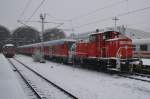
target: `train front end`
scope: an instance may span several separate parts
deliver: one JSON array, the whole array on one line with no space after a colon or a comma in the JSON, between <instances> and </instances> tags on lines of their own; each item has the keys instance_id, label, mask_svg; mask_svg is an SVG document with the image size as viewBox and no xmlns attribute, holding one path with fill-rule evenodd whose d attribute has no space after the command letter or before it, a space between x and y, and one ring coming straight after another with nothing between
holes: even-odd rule
<instances>
[{"instance_id":1,"label":"train front end","mask_svg":"<svg viewBox=\"0 0 150 99\"><path fill-rule=\"evenodd\" d=\"M4 56L9 57L7 58L12 58L15 54L15 46L12 44L7 44L3 46L3 52Z\"/></svg>"},{"instance_id":2,"label":"train front end","mask_svg":"<svg viewBox=\"0 0 150 99\"><path fill-rule=\"evenodd\" d=\"M115 69L114 68L119 71L132 71L133 69L133 64L135 63L139 63L140 60L137 58L133 58L133 47L132 40L124 35L120 33L115 32L117 33L117 37L116 37L106 40L107 44L108 51L107 51L109 59L109 63L108 68L112 69L111 68Z\"/></svg>"}]
</instances>

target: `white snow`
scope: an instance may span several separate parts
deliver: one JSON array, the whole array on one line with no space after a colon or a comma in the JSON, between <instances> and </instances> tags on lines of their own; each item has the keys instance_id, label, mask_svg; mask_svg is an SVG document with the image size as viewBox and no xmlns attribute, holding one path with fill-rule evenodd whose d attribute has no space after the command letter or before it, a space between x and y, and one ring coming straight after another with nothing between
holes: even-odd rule
<instances>
[{"instance_id":1,"label":"white snow","mask_svg":"<svg viewBox=\"0 0 150 99\"><path fill-rule=\"evenodd\" d=\"M37 71L44 76L49 79L53 82L67 90L72 93L80 99L125 99L149 99L150 95L150 83L134 80L117 76L118 75L111 75L98 72L84 69L78 68L76 68L68 66L47 61L45 64L33 62L33 59L30 57L24 56L22 55L18 55L15 57L31 67L33 69Z\"/></svg>"},{"instance_id":2,"label":"white snow","mask_svg":"<svg viewBox=\"0 0 150 99\"><path fill-rule=\"evenodd\" d=\"M15 46L12 44L7 44L4 46Z\"/></svg>"},{"instance_id":3,"label":"white snow","mask_svg":"<svg viewBox=\"0 0 150 99\"><path fill-rule=\"evenodd\" d=\"M26 96L23 91L14 73L11 68L11 66L2 54L0 54L0 99L27 99Z\"/></svg>"},{"instance_id":4,"label":"white snow","mask_svg":"<svg viewBox=\"0 0 150 99\"><path fill-rule=\"evenodd\" d=\"M142 59L143 63L143 65L150 65L150 59Z\"/></svg>"},{"instance_id":5,"label":"white snow","mask_svg":"<svg viewBox=\"0 0 150 99\"><path fill-rule=\"evenodd\" d=\"M61 91L45 81L46 80L41 79L40 77L36 75L32 72L30 71L19 63L12 59L10 60L15 64L18 69L19 71L20 69L21 74L26 78L24 79L28 79L27 80L32 86L32 87L36 88L33 90L37 90L35 91L39 93L38 94L44 97L46 98L44 99L60 99L61 96L61 99L70 99L70 97L67 97L69 96L65 94Z\"/></svg>"}]
</instances>

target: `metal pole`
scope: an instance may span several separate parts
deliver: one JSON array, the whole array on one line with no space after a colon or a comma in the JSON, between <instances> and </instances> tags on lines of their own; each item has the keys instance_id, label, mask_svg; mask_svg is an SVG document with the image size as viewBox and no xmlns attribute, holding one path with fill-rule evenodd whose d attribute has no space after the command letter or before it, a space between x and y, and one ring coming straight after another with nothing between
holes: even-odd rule
<instances>
[{"instance_id":1,"label":"metal pole","mask_svg":"<svg viewBox=\"0 0 150 99\"><path fill-rule=\"evenodd\" d=\"M44 46L43 42L44 42L43 36L44 32L44 22L46 15L47 14L40 14L41 23L42 25L41 38L41 44L42 42L41 48L42 60L41 62L45 62L44 59Z\"/></svg>"},{"instance_id":2,"label":"metal pole","mask_svg":"<svg viewBox=\"0 0 150 99\"><path fill-rule=\"evenodd\" d=\"M41 42L43 42L43 38L44 28L44 24L45 14L43 15L44 14L40 14L41 21L42 25L41 38Z\"/></svg>"},{"instance_id":3,"label":"metal pole","mask_svg":"<svg viewBox=\"0 0 150 99\"><path fill-rule=\"evenodd\" d=\"M116 28L117 22L119 19L115 16L112 20L116 21L115 22L115 30Z\"/></svg>"}]
</instances>

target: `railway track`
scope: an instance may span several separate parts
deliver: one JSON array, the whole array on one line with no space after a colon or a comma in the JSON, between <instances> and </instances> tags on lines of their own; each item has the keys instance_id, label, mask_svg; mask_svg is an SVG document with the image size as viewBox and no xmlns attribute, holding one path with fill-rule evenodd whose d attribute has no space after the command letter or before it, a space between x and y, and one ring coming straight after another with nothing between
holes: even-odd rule
<instances>
[{"instance_id":1,"label":"railway track","mask_svg":"<svg viewBox=\"0 0 150 99\"><path fill-rule=\"evenodd\" d=\"M15 72L16 70L18 73L27 85L32 91L35 95L37 98L38 99L43 99L45 98L40 95L39 94L33 86L34 85L31 85L29 80L26 79L20 71L11 60L7 58L10 64L13 66Z\"/></svg>"},{"instance_id":2,"label":"railway track","mask_svg":"<svg viewBox=\"0 0 150 99\"><path fill-rule=\"evenodd\" d=\"M131 79L133 79L146 82L150 83L150 75L143 74L137 73L132 73L125 72L117 74L119 75L119 76Z\"/></svg>"},{"instance_id":3,"label":"railway track","mask_svg":"<svg viewBox=\"0 0 150 99\"><path fill-rule=\"evenodd\" d=\"M150 83L150 75L138 73L133 73L125 72L121 72L111 71L112 72L110 73L110 71L109 72L107 71L99 71L105 73L109 73L112 74L113 73L114 74L115 73L116 75L116 72L119 76L131 79L142 81ZM60 63L52 61L50 61L58 64ZM77 67L75 68L80 68L81 70L81 67ZM65 64L68 65L70 66L70 64ZM84 69L85 69L85 68L84 67Z\"/></svg>"},{"instance_id":4,"label":"railway track","mask_svg":"<svg viewBox=\"0 0 150 99\"><path fill-rule=\"evenodd\" d=\"M15 69L18 72L25 82L27 84L37 97L39 99L50 99L48 98L53 99L53 98L56 99L78 99L77 97L64 89L54 83L37 72L29 67L29 66L26 65L20 61L14 58L12 59L8 59L8 60ZM42 91L42 89L39 89L42 87L38 87L41 85L39 84L43 84L40 86L43 86L47 88L43 89L45 91ZM15 66L17 65L15 64L22 65L18 67L19 66ZM49 94L51 95L49 95L45 94L45 92ZM25 69L20 69L20 67L24 68ZM48 93L50 92L51 92L52 90L52 94ZM32 79L33 77L35 80L35 81ZM26 74L25 74L24 70L25 72L26 70L26 73ZM33 76L32 77L32 78L29 77ZM37 83L38 81L39 85ZM27 74L28 74L29 75L25 75ZM49 91L50 89L51 91ZM28 73L27 72L28 70Z\"/></svg>"}]
</instances>

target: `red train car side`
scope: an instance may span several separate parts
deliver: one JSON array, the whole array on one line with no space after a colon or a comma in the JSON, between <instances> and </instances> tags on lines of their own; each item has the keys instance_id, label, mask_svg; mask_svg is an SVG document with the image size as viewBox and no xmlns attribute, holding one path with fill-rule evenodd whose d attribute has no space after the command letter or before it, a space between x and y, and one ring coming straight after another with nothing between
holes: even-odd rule
<instances>
[{"instance_id":1,"label":"red train car side","mask_svg":"<svg viewBox=\"0 0 150 99\"><path fill-rule=\"evenodd\" d=\"M60 61L64 61L67 62L69 54L69 52L70 48L75 41L76 40L70 39L63 39L59 40L50 41L39 43L27 45L22 46L18 47L18 52L29 55L33 55L36 50L39 50L39 52L43 52L44 56L50 58L56 59Z\"/></svg>"},{"instance_id":2,"label":"red train car side","mask_svg":"<svg viewBox=\"0 0 150 99\"><path fill-rule=\"evenodd\" d=\"M36 50L39 50L39 52L43 52L44 56L54 60L67 63L84 64L93 64L89 66L104 69L111 69L120 71L125 70L129 70L130 67L134 61L139 61L139 59L137 58L133 58L133 51L132 44L132 40L125 36L119 32L115 31L106 31L104 32L99 32L91 33L86 40L81 40L77 41L72 39L63 39L51 41L40 43L33 44L29 45L26 45L18 47L19 52L23 53L24 54L33 55Z\"/></svg>"}]
</instances>

